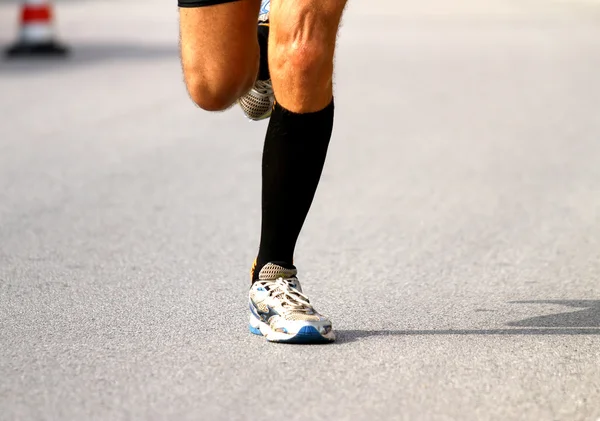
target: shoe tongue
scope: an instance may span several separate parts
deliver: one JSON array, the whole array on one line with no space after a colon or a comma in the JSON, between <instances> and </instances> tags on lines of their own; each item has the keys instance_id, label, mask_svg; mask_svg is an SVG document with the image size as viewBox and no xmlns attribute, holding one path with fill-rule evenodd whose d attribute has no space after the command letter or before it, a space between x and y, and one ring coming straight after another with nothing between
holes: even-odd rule
<instances>
[{"instance_id":1,"label":"shoe tongue","mask_svg":"<svg viewBox=\"0 0 600 421\"><path fill-rule=\"evenodd\" d=\"M287 268L278 264L272 262L267 264L259 271L259 280L271 281L276 280L281 277L285 279L290 278L296 276L297 272L297 268Z\"/></svg>"}]
</instances>

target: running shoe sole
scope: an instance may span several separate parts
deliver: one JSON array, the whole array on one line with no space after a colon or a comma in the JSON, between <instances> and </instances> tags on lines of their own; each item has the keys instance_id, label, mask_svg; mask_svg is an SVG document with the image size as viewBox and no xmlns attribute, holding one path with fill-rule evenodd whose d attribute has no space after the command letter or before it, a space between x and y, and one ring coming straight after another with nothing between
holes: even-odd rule
<instances>
[{"instance_id":1,"label":"running shoe sole","mask_svg":"<svg viewBox=\"0 0 600 421\"><path fill-rule=\"evenodd\" d=\"M269 325L261 321L252 314L250 316L249 328L250 332L256 335L264 336L268 341L272 342L294 344L317 344L330 343L335 341L335 334L333 330L331 330L325 334L321 334L314 326L308 325L304 326L294 335L282 332L276 332L271 329Z\"/></svg>"}]
</instances>

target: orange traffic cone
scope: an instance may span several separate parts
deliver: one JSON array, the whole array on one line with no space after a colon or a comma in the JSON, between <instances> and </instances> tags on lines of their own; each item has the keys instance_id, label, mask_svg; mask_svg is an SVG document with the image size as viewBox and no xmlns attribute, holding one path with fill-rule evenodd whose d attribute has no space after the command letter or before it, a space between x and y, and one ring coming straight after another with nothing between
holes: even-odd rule
<instances>
[{"instance_id":1,"label":"orange traffic cone","mask_svg":"<svg viewBox=\"0 0 600 421\"><path fill-rule=\"evenodd\" d=\"M8 57L63 56L68 52L67 48L61 45L55 41L54 37L52 8L48 0L23 0L21 9L20 24L20 32L18 41L5 52Z\"/></svg>"}]
</instances>

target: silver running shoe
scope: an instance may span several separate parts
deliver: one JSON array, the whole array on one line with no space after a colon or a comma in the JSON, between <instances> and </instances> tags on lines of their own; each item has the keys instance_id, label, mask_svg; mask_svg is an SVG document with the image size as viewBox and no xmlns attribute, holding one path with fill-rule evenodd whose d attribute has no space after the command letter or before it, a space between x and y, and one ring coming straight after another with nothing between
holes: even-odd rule
<instances>
[{"instance_id":1,"label":"silver running shoe","mask_svg":"<svg viewBox=\"0 0 600 421\"><path fill-rule=\"evenodd\" d=\"M250 320L249 328L252 333L265 336L268 341L272 342L295 343L325 343L335 341L335 336L331 322L328 318L318 313L312 306L307 296L303 294L301 286L296 276L297 269L288 269L273 263L268 263L260 271L258 280L253 283L249 293Z\"/></svg>"},{"instance_id":2,"label":"silver running shoe","mask_svg":"<svg viewBox=\"0 0 600 421\"><path fill-rule=\"evenodd\" d=\"M252 89L247 93L238 99L238 103L246 116L251 120L257 121L265 119L271 116L274 103L274 94L270 78L267 80L261 80L257 79ZM259 25L269 25L270 0L262 0L258 19Z\"/></svg>"}]
</instances>

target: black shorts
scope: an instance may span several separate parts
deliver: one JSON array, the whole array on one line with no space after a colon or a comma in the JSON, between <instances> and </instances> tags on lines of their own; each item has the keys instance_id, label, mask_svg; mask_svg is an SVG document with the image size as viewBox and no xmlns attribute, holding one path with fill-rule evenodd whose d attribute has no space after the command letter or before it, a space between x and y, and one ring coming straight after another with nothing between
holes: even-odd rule
<instances>
[{"instance_id":1,"label":"black shorts","mask_svg":"<svg viewBox=\"0 0 600 421\"><path fill-rule=\"evenodd\" d=\"M185 7L189 8L200 7L215 5L224 3L228 3L234 1L239 1L237 0L178 0L178 7Z\"/></svg>"}]
</instances>

